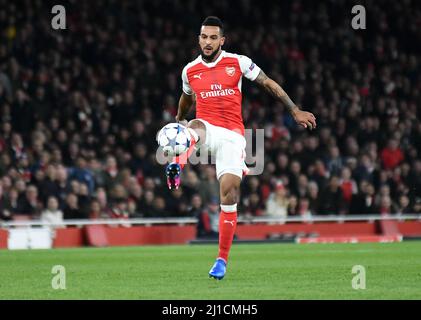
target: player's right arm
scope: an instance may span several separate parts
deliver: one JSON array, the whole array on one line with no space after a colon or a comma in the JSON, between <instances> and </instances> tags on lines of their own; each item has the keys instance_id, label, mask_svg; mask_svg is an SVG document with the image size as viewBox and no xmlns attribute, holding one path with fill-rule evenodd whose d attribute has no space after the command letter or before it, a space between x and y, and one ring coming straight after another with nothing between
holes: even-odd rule
<instances>
[{"instance_id":1,"label":"player's right arm","mask_svg":"<svg viewBox=\"0 0 421 320\"><path fill-rule=\"evenodd\" d=\"M303 127L312 129L316 128L316 120L313 114L309 112L300 110L298 106L294 104L287 94L280 85L270 78L257 66L253 63L251 59L245 56L239 56L239 62L243 75L250 80L254 81L260 85L276 99L281 101L287 108L290 113L298 124L303 126Z\"/></svg>"},{"instance_id":2,"label":"player's right arm","mask_svg":"<svg viewBox=\"0 0 421 320\"><path fill-rule=\"evenodd\" d=\"M180 97L178 107L178 111L176 117L176 121L179 122L185 120L185 118L190 110L194 102L194 96L193 94L189 95L187 94L183 91Z\"/></svg>"},{"instance_id":3,"label":"player's right arm","mask_svg":"<svg viewBox=\"0 0 421 320\"><path fill-rule=\"evenodd\" d=\"M178 111L176 117L176 121L179 122L184 120L188 113L194 102L194 93L189 83L188 77L187 74L187 66L183 68L182 75L182 91L183 91L180 97L178 107Z\"/></svg>"},{"instance_id":4,"label":"player's right arm","mask_svg":"<svg viewBox=\"0 0 421 320\"><path fill-rule=\"evenodd\" d=\"M315 117L312 113L302 110L292 101L288 95L279 84L270 78L261 70L258 75L254 81L263 87L275 98L279 100L284 103L290 113L293 117L297 124L304 126L303 127L312 129L316 128L316 121Z\"/></svg>"}]
</instances>

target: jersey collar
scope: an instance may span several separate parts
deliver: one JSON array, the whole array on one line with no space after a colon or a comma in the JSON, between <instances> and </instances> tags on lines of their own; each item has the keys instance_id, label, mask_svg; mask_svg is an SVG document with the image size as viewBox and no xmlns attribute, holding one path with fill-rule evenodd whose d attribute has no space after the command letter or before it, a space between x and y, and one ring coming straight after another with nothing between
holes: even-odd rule
<instances>
[{"instance_id":1,"label":"jersey collar","mask_svg":"<svg viewBox=\"0 0 421 320\"><path fill-rule=\"evenodd\" d=\"M215 61L213 62L208 63L204 61L201 55L199 55L200 60L202 63L204 65L210 68L214 67L225 55L225 51L223 50L222 49L221 53Z\"/></svg>"}]
</instances>

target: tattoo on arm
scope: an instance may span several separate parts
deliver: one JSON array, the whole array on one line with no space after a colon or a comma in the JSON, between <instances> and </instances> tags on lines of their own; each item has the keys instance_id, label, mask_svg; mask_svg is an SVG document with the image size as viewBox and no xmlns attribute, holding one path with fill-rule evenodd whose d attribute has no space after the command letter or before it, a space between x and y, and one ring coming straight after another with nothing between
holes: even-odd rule
<instances>
[{"instance_id":1,"label":"tattoo on arm","mask_svg":"<svg viewBox=\"0 0 421 320\"><path fill-rule=\"evenodd\" d=\"M255 80L258 84L264 86L264 82L268 79L269 79L267 75L265 74L263 70L260 70L260 71L256 79Z\"/></svg>"},{"instance_id":2,"label":"tattoo on arm","mask_svg":"<svg viewBox=\"0 0 421 320\"><path fill-rule=\"evenodd\" d=\"M255 81L260 85L264 87L273 97L283 102L284 104L287 108L290 113L294 111L298 110L298 108L289 97L285 91L283 90L281 86L271 79L261 70Z\"/></svg>"}]
</instances>

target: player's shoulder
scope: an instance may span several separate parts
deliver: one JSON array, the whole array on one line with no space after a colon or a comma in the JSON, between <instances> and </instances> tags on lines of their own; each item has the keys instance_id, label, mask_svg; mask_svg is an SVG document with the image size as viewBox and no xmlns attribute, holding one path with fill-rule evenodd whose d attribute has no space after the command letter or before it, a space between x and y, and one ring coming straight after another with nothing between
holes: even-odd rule
<instances>
[{"instance_id":1,"label":"player's shoulder","mask_svg":"<svg viewBox=\"0 0 421 320\"><path fill-rule=\"evenodd\" d=\"M200 55L193 60L189 62L185 65L183 69L183 73L185 73L190 69L195 66L200 64L201 63L201 59Z\"/></svg>"},{"instance_id":2,"label":"player's shoulder","mask_svg":"<svg viewBox=\"0 0 421 320\"><path fill-rule=\"evenodd\" d=\"M226 52L225 55L228 59L235 59L237 62L243 74L247 74L255 69L257 70L253 72L259 73L259 69L254 67L256 67L256 66L252 59L245 55L241 54ZM251 78L255 78L254 76Z\"/></svg>"},{"instance_id":3,"label":"player's shoulder","mask_svg":"<svg viewBox=\"0 0 421 320\"><path fill-rule=\"evenodd\" d=\"M249 60L250 58L245 55L236 53L228 52L224 52L224 57L228 58L232 58L236 59L240 61Z\"/></svg>"}]
</instances>

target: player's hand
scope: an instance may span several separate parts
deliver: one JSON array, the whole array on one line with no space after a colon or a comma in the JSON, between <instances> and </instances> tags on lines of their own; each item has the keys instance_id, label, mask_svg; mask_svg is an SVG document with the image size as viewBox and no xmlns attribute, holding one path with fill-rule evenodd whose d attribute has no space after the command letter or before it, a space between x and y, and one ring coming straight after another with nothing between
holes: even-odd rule
<instances>
[{"instance_id":1,"label":"player's hand","mask_svg":"<svg viewBox=\"0 0 421 320\"><path fill-rule=\"evenodd\" d=\"M311 130L316 128L316 119L314 115L312 113L300 110L299 110L295 112L293 116L297 124L298 124L304 127L304 128L308 128Z\"/></svg>"},{"instance_id":2,"label":"player's hand","mask_svg":"<svg viewBox=\"0 0 421 320\"><path fill-rule=\"evenodd\" d=\"M180 118L177 114L176 118L176 122L181 124L182 125L186 126L188 125L188 121L184 119L180 119Z\"/></svg>"}]
</instances>

